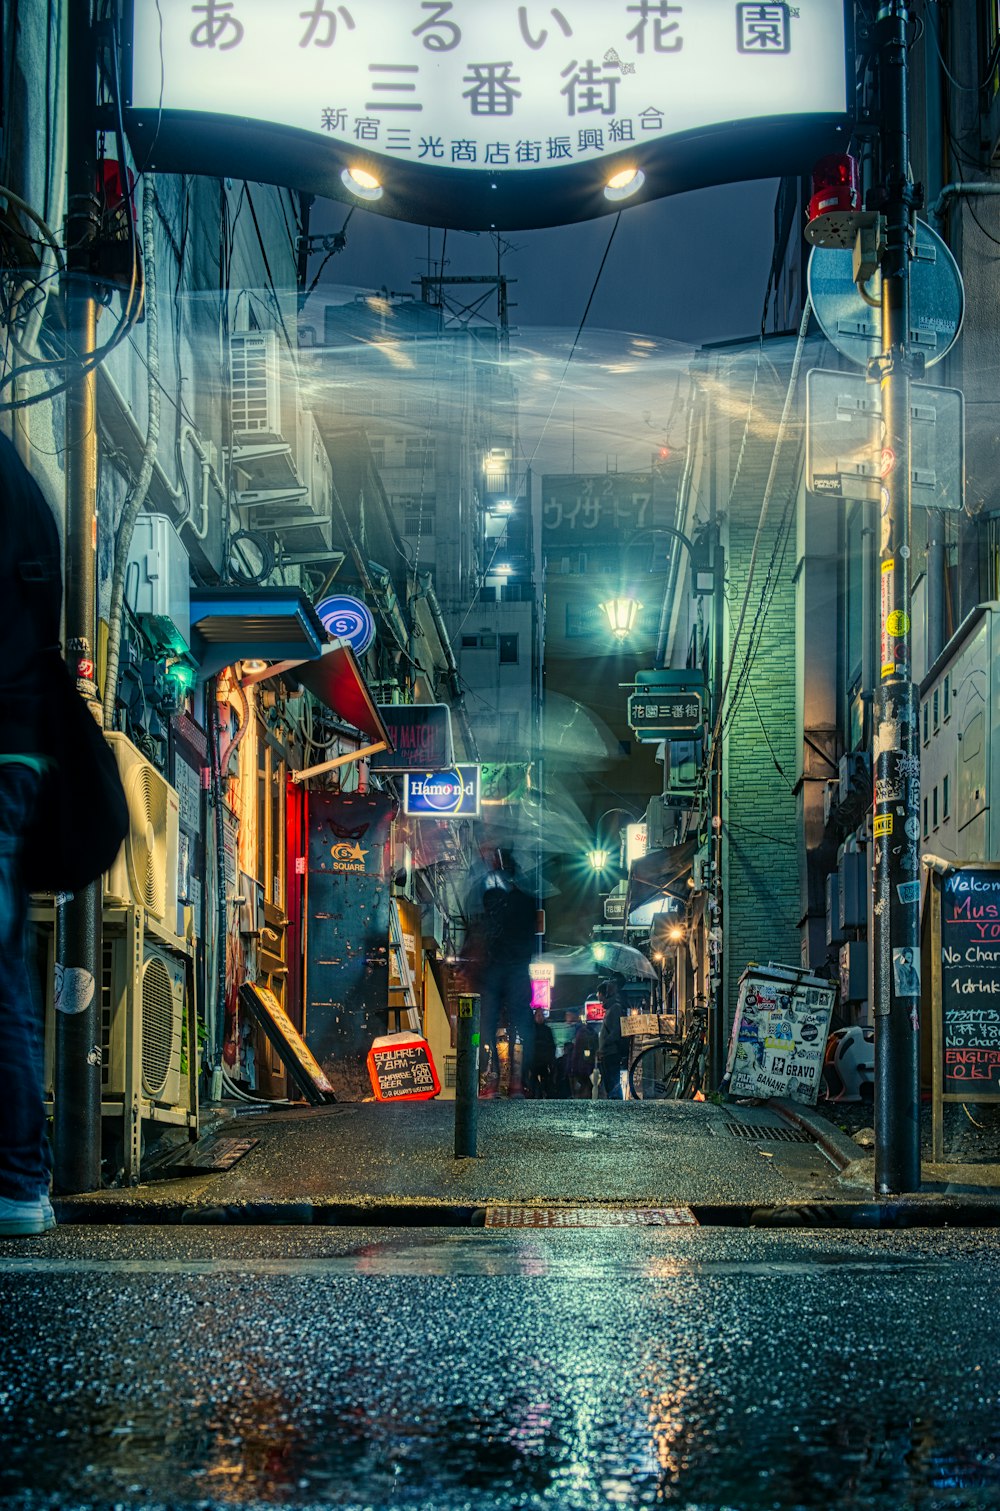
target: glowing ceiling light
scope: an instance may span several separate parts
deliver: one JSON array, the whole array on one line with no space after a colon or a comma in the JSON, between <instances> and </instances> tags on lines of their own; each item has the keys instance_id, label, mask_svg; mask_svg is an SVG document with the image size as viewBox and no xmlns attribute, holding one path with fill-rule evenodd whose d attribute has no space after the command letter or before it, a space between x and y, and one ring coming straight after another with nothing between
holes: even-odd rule
<instances>
[{"instance_id":1,"label":"glowing ceiling light","mask_svg":"<svg viewBox=\"0 0 1000 1511\"><path fill-rule=\"evenodd\" d=\"M358 198L369 201L379 200L384 192L378 179L368 171L358 167L344 168L341 174L341 179L346 188Z\"/></svg>"},{"instance_id":2,"label":"glowing ceiling light","mask_svg":"<svg viewBox=\"0 0 1000 1511\"><path fill-rule=\"evenodd\" d=\"M642 170L634 167L628 167L614 174L605 185L604 194L609 200L620 201L629 198L639 190L644 182L645 176Z\"/></svg>"},{"instance_id":3,"label":"glowing ceiling light","mask_svg":"<svg viewBox=\"0 0 1000 1511\"><path fill-rule=\"evenodd\" d=\"M254 674L262 672L266 670L268 664L265 660L257 658L251 658L242 660L242 671L247 674Z\"/></svg>"}]
</instances>

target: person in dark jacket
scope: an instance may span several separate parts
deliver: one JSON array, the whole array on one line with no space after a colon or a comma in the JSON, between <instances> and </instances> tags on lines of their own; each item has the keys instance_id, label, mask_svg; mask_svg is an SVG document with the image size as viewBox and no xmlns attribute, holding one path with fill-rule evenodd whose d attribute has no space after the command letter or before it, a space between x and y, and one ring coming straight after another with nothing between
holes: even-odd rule
<instances>
[{"instance_id":1,"label":"person in dark jacket","mask_svg":"<svg viewBox=\"0 0 1000 1511\"><path fill-rule=\"evenodd\" d=\"M525 1079L527 1096L537 1098L550 1098L553 1094L553 1088L556 1051L555 1038L542 1009L536 1009L533 1014L534 1026L530 1059Z\"/></svg>"},{"instance_id":2,"label":"person in dark jacket","mask_svg":"<svg viewBox=\"0 0 1000 1511\"><path fill-rule=\"evenodd\" d=\"M535 902L517 885L514 858L501 854L502 866L489 876L483 897L483 947L480 974L482 1044L492 1057L481 1094L495 1096L498 1088L497 1031L502 1024L506 1026L510 1061L508 1096L523 1099L523 1068L530 1065L532 1035L530 961L535 941ZM521 1044L520 1067L515 1054L515 1039Z\"/></svg>"},{"instance_id":3,"label":"person in dark jacket","mask_svg":"<svg viewBox=\"0 0 1000 1511\"><path fill-rule=\"evenodd\" d=\"M602 1087L608 1099L620 1100L624 1098L622 1074L628 1067L628 1041L622 1034L621 1020L625 1005L623 990L623 979L617 973L613 973L599 984L598 993L604 1006L604 1014L598 1040L598 1065L600 1070Z\"/></svg>"},{"instance_id":4,"label":"person in dark jacket","mask_svg":"<svg viewBox=\"0 0 1000 1511\"><path fill-rule=\"evenodd\" d=\"M598 1037L591 1025L581 1017L575 1027L572 1043L568 1046L569 1066L570 1095L577 1099L590 1099L593 1094L593 1073L595 1069Z\"/></svg>"},{"instance_id":5,"label":"person in dark jacket","mask_svg":"<svg viewBox=\"0 0 1000 1511\"><path fill-rule=\"evenodd\" d=\"M0 647L0 1063L4 1068L4 1090L0 1102L0 1236L34 1236L56 1225L49 1197L50 1160L45 1132L41 1022L30 988L24 945L27 897L21 870L25 839L35 809L44 767L39 751L41 702L38 687L38 663L42 650L58 643L62 592L59 537L53 516L42 494L9 440L0 434Z\"/></svg>"}]
</instances>

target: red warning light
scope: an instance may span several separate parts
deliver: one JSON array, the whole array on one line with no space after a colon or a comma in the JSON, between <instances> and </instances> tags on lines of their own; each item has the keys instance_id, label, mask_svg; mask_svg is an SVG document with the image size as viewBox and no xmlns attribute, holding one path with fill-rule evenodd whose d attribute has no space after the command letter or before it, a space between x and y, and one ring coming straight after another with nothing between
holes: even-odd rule
<instances>
[{"instance_id":1,"label":"red warning light","mask_svg":"<svg viewBox=\"0 0 1000 1511\"><path fill-rule=\"evenodd\" d=\"M665 460L669 459L671 452L669 446L664 445L659 448L659 456L660 460Z\"/></svg>"},{"instance_id":2,"label":"red warning light","mask_svg":"<svg viewBox=\"0 0 1000 1511\"><path fill-rule=\"evenodd\" d=\"M812 195L809 202L807 219L811 221L820 215L858 210L860 200L859 164L852 156L831 154L820 159L814 167L812 177Z\"/></svg>"}]
</instances>

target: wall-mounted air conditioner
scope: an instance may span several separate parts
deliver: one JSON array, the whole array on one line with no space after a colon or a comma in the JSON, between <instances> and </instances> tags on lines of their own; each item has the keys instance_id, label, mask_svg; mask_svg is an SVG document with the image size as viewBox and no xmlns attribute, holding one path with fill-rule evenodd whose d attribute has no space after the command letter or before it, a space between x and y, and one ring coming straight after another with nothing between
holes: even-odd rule
<instances>
[{"instance_id":1,"label":"wall-mounted air conditioner","mask_svg":"<svg viewBox=\"0 0 1000 1511\"><path fill-rule=\"evenodd\" d=\"M105 877L105 902L111 905L140 907L172 930L177 929L179 800L177 792L122 733L108 732L106 737L115 757L124 787L129 813L129 830L117 857Z\"/></svg>"},{"instance_id":2,"label":"wall-mounted air conditioner","mask_svg":"<svg viewBox=\"0 0 1000 1511\"><path fill-rule=\"evenodd\" d=\"M165 515L142 512L137 517L130 545L126 583L129 608L142 620L145 631L156 644L175 653L190 646L190 568L187 552L175 527Z\"/></svg>"},{"instance_id":3,"label":"wall-mounted air conditioner","mask_svg":"<svg viewBox=\"0 0 1000 1511\"><path fill-rule=\"evenodd\" d=\"M140 1036L141 1094L157 1103L174 1107L187 1105L189 1098L188 1078L182 1071L182 1059L186 972L184 961L146 941L134 980L128 977L133 965L127 939L105 937L102 991L102 1036L103 1040L102 1093L109 1098L127 1095L127 1036L130 995L136 1017L134 1031Z\"/></svg>"}]
</instances>

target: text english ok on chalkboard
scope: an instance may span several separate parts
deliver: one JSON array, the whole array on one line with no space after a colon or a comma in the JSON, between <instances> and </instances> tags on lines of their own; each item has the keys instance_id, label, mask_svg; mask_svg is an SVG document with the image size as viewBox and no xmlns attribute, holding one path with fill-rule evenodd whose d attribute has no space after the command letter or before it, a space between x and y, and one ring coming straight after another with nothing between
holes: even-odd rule
<instances>
[{"instance_id":1,"label":"text english ok on chalkboard","mask_svg":"<svg viewBox=\"0 0 1000 1511\"><path fill-rule=\"evenodd\" d=\"M943 879L941 901L941 1000L943 1040L943 1093L970 1097L1000 1097L1000 871L965 868L951 872Z\"/></svg>"}]
</instances>

